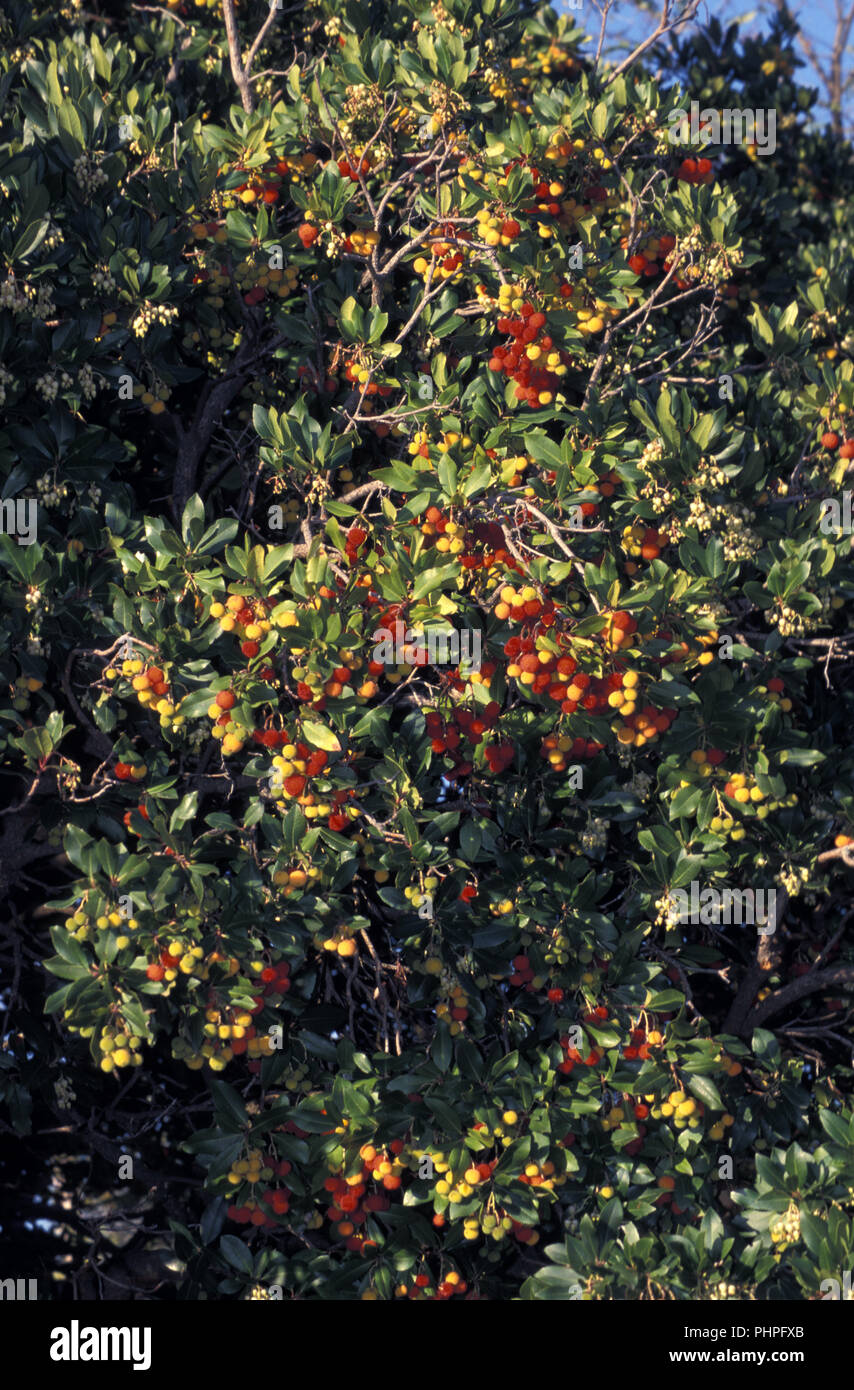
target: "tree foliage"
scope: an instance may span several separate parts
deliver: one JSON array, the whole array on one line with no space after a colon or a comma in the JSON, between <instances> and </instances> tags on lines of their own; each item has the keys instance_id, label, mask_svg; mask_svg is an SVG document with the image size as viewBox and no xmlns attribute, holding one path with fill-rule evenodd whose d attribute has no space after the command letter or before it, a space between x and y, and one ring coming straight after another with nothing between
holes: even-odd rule
<instances>
[{"instance_id":1,"label":"tree foliage","mask_svg":"<svg viewBox=\"0 0 854 1390\"><path fill-rule=\"evenodd\" d=\"M266 7L238 7L237 79L219 6L122 7L121 15L9 3L2 63L0 358L4 532L0 539L4 938L3 1165L26 1168L6 1235L43 1216L32 1258L63 1296L263 1297L273 1284L300 1298L810 1299L851 1263L854 1130L850 1071L852 826L851 549L843 495L854 427L850 151L809 122L813 93L797 84L787 16L760 42L713 25L617 75L590 62L575 19L513 0L318 4L281 11L248 61ZM674 145L667 114L691 105L776 111L776 148ZM690 888L776 891L775 930L679 919L673 894ZM480 666L424 661L419 635L440 630L479 642ZM37 538L22 534L26 502L38 502ZM394 638L392 660L376 660L377 633Z\"/></svg>"}]
</instances>

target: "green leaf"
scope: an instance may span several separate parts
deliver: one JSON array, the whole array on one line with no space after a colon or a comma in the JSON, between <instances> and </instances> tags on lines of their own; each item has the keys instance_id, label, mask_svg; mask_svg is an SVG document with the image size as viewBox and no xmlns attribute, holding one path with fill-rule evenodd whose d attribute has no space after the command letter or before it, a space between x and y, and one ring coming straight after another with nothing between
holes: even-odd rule
<instances>
[{"instance_id":1,"label":"green leaf","mask_svg":"<svg viewBox=\"0 0 854 1390\"><path fill-rule=\"evenodd\" d=\"M344 336L351 341L363 338L364 334L364 314L354 297L350 295L341 305L339 320Z\"/></svg>"},{"instance_id":2,"label":"green leaf","mask_svg":"<svg viewBox=\"0 0 854 1390\"><path fill-rule=\"evenodd\" d=\"M54 947L60 957L65 961L74 965L88 967L90 959L79 942L62 927L52 927L50 934Z\"/></svg>"},{"instance_id":3,"label":"green leaf","mask_svg":"<svg viewBox=\"0 0 854 1390\"><path fill-rule=\"evenodd\" d=\"M208 1083L214 1099L215 1107L219 1115L228 1122L229 1130L234 1124L244 1129L249 1123L247 1112L241 1098L233 1087L224 1081L209 1076Z\"/></svg>"},{"instance_id":4,"label":"green leaf","mask_svg":"<svg viewBox=\"0 0 854 1390\"><path fill-rule=\"evenodd\" d=\"M690 1090L703 1104L706 1108L714 1110L724 1110L725 1106L715 1085L708 1077L700 1075L688 1075L687 1083Z\"/></svg>"},{"instance_id":5,"label":"green leaf","mask_svg":"<svg viewBox=\"0 0 854 1390\"><path fill-rule=\"evenodd\" d=\"M415 602L434 590L444 585L447 581L457 578L460 573L459 566L456 563L429 569L419 574L415 582L412 597Z\"/></svg>"},{"instance_id":6,"label":"green leaf","mask_svg":"<svg viewBox=\"0 0 854 1390\"><path fill-rule=\"evenodd\" d=\"M302 721L302 733L306 742L319 749L327 751L341 751L341 744L336 734L327 726L314 721Z\"/></svg>"},{"instance_id":7,"label":"green leaf","mask_svg":"<svg viewBox=\"0 0 854 1390\"><path fill-rule=\"evenodd\" d=\"M832 1141L842 1146L847 1150L851 1148L851 1124L846 1122L841 1116L823 1106L818 1113L819 1122Z\"/></svg>"},{"instance_id":8,"label":"green leaf","mask_svg":"<svg viewBox=\"0 0 854 1390\"><path fill-rule=\"evenodd\" d=\"M608 108L605 102L600 101L594 109L591 115L591 125L596 136L601 139L605 136L608 125Z\"/></svg>"},{"instance_id":9,"label":"green leaf","mask_svg":"<svg viewBox=\"0 0 854 1390\"><path fill-rule=\"evenodd\" d=\"M441 1072L446 1072L450 1064L452 1053L452 1040L447 1025L440 1022L430 1051L431 1058Z\"/></svg>"},{"instance_id":10,"label":"green leaf","mask_svg":"<svg viewBox=\"0 0 854 1390\"><path fill-rule=\"evenodd\" d=\"M460 847L462 855L469 863L475 863L481 848L481 834L479 828L468 818L463 822L459 833Z\"/></svg>"},{"instance_id":11,"label":"green leaf","mask_svg":"<svg viewBox=\"0 0 854 1390\"><path fill-rule=\"evenodd\" d=\"M230 1235L223 1235L220 1239L219 1246L221 1253L229 1264L240 1273L247 1275L252 1275L254 1267L254 1262L252 1254L247 1245L237 1237Z\"/></svg>"}]
</instances>

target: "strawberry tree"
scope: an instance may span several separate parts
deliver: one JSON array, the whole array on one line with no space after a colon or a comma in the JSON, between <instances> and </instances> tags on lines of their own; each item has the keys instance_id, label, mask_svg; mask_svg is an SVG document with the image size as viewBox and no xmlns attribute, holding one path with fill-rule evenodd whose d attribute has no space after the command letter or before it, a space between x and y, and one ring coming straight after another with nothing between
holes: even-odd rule
<instances>
[{"instance_id":1,"label":"strawberry tree","mask_svg":"<svg viewBox=\"0 0 854 1390\"><path fill-rule=\"evenodd\" d=\"M785 15L760 42L720 28L681 38L653 65L597 65L575 20L516 0L274 8L172 4L107 16L9 4L0 144L0 372L4 516L0 870L9 907L2 1086L9 1144L29 1145L53 1115L90 1137L104 1187L130 1145L146 1177L187 1183L181 1219L167 1206L169 1269L187 1296L340 1299L811 1299L850 1262L854 1181L848 1040L854 960L846 902L852 869L850 535L839 518L854 445L854 344L845 221L852 204L851 156L812 122ZM777 111L777 148L674 145L668 114L695 101ZM774 930L680 917L677 894L691 887L775 892Z\"/></svg>"}]
</instances>

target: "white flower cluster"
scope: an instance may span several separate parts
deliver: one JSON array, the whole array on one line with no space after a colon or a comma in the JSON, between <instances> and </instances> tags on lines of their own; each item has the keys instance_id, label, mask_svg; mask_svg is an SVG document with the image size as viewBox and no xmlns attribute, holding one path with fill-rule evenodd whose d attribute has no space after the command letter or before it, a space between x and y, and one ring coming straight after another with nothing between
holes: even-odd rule
<instances>
[{"instance_id":1,"label":"white flower cluster","mask_svg":"<svg viewBox=\"0 0 854 1390\"><path fill-rule=\"evenodd\" d=\"M701 457L700 463L694 478L694 485L701 490L713 490L725 486L727 482L727 476L724 470L715 464L714 460Z\"/></svg>"},{"instance_id":2,"label":"white flower cluster","mask_svg":"<svg viewBox=\"0 0 854 1390\"><path fill-rule=\"evenodd\" d=\"M92 272L92 282L97 292L104 294L109 294L116 290L116 282L109 268L106 264L99 264Z\"/></svg>"},{"instance_id":3,"label":"white flower cluster","mask_svg":"<svg viewBox=\"0 0 854 1390\"><path fill-rule=\"evenodd\" d=\"M728 619L729 615L725 605L716 601L711 601L698 606L697 611L697 617L709 617L716 626L720 626Z\"/></svg>"},{"instance_id":4,"label":"white flower cluster","mask_svg":"<svg viewBox=\"0 0 854 1390\"><path fill-rule=\"evenodd\" d=\"M188 728L185 732L185 740L192 751L198 752L208 740L208 735L204 726L198 724Z\"/></svg>"},{"instance_id":5,"label":"white flower cluster","mask_svg":"<svg viewBox=\"0 0 854 1390\"><path fill-rule=\"evenodd\" d=\"M382 96L378 86L362 83L348 85L346 89L346 103L345 110L351 119L374 114L382 109Z\"/></svg>"},{"instance_id":6,"label":"white flower cluster","mask_svg":"<svg viewBox=\"0 0 854 1390\"><path fill-rule=\"evenodd\" d=\"M721 1282L713 1287L709 1294L709 1301L724 1300L737 1297L737 1290L735 1285Z\"/></svg>"},{"instance_id":7,"label":"white flower cluster","mask_svg":"<svg viewBox=\"0 0 854 1390\"><path fill-rule=\"evenodd\" d=\"M46 402L50 402L58 396L59 392L59 383L55 376L51 373L45 373L37 378L34 384L34 388L42 397Z\"/></svg>"},{"instance_id":8,"label":"white flower cluster","mask_svg":"<svg viewBox=\"0 0 854 1390\"><path fill-rule=\"evenodd\" d=\"M691 500L685 524L696 528L701 533L716 532L722 540L725 558L731 561L748 560L761 548L761 539L751 525L755 515L747 507L710 506L702 497L697 496Z\"/></svg>"},{"instance_id":9,"label":"white flower cluster","mask_svg":"<svg viewBox=\"0 0 854 1390\"><path fill-rule=\"evenodd\" d=\"M685 538L685 529L682 523L679 519L674 517L663 523L659 521L657 524L659 530L662 535L670 545L675 545Z\"/></svg>"},{"instance_id":10,"label":"white flower cluster","mask_svg":"<svg viewBox=\"0 0 854 1390\"><path fill-rule=\"evenodd\" d=\"M652 779L649 774L642 772L636 772L633 776L629 785L629 788L642 802L648 798L652 784Z\"/></svg>"},{"instance_id":11,"label":"white flower cluster","mask_svg":"<svg viewBox=\"0 0 854 1390\"><path fill-rule=\"evenodd\" d=\"M70 1109L73 1102L76 1098L76 1094L70 1081L62 1075L55 1083L54 1087L58 1109L65 1110Z\"/></svg>"},{"instance_id":12,"label":"white flower cluster","mask_svg":"<svg viewBox=\"0 0 854 1390\"><path fill-rule=\"evenodd\" d=\"M706 262L704 269L703 278L706 283L724 283L731 279L733 269L741 265L743 258L743 253L737 248L728 251L717 245L712 248L712 253Z\"/></svg>"},{"instance_id":13,"label":"white flower cluster","mask_svg":"<svg viewBox=\"0 0 854 1390\"><path fill-rule=\"evenodd\" d=\"M677 900L668 891L655 902L657 912L656 925L663 925L668 928L676 926L680 923L682 910Z\"/></svg>"},{"instance_id":14,"label":"white flower cluster","mask_svg":"<svg viewBox=\"0 0 854 1390\"><path fill-rule=\"evenodd\" d=\"M63 244L63 236L60 228L48 216L48 229L42 244L45 250L52 250Z\"/></svg>"},{"instance_id":15,"label":"white flower cluster","mask_svg":"<svg viewBox=\"0 0 854 1390\"><path fill-rule=\"evenodd\" d=\"M665 451L663 441L656 439L649 442L645 447L638 461L638 466L641 471L649 472L649 465L662 459Z\"/></svg>"},{"instance_id":16,"label":"white flower cluster","mask_svg":"<svg viewBox=\"0 0 854 1390\"><path fill-rule=\"evenodd\" d=\"M93 156L84 151L75 161L73 167L73 174L84 200L88 200L92 194L109 182L107 174L100 168L100 163L104 156L102 152L96 152Z\"/></svg>"},{"instance_id":17,"label":"white flower cluster","mask_svg":"<svg viewBox=\"0 0 854 1390\"><path fill-rule=\"evenodd\" d=\"M337 16L332 16L326 23L324 27L324 31L328 38L333 38L340 36L341 32L341 19Z\"/></svg>"},{"instance_id":18,"label":"white flower cluster","mask_svg":"<svg viewBox=\"0 0 854 1390\"><path fill-rule=\"evenodd\" d=\"M27 287L23 286L19 287L13 273L10 272L0 286L0 308L10 310L14 313L28 312L30 305L30 299L34 296L34 292L27 294Z\"/></svg>"},{"instance_id":19,"label":"white flower cluster","mask_svg":"<svg viewBox=\"0 0 854 1390\"><path fill-rule=\"evenodd\" d=\"M49 508L57 505L69 495L69 486L65 483L55 483L50 474L46 474L36 480L35 486L38 493L40 503Z\"/></svg>"},{"instance_id":20,"label":"white flower cluster","mask_svg":"<svg viewBox=\"0 0 854 1390\"><path fill-rule=\"evenodd\" d=\"M78 382L83 400L90 401L97 395L98 385L94 374L89 364L84 364L77 372Z\"/></svg>"},{"instance_id":21,"label":"white flower cluster","mask_svg":"<svg viewBox=\"0 0 854 1390\"><path fill-rule=\"evenodd\" d=\"M7 370L1 363L0 365L0 405L5 404L6 398L6 387L14 383L15 379L12 373Z\"/></svg>"},{"instance_id":22,"label":"white flower cluster","mask_svg":"<svg viewBox=\"0 0 854 1390\"><path fill-rule=\"evenodd\" d=\"M805 866L798 866L781 872L780 880L783 887L790 897L796 897L800 895L803 885L809 880L809 869Z\"/></svg>"},{"instance_id":23,"label":"white flower cluster","mask_svg":"<svg viewBox=\"0 0 854 1390\"><path fill-rule=\"evenodd\" d=\"M792 1203L785 1214L777 1218L770 1228L770 1238L780 1251L799 1241L801 1236L800 1213L796 1205Z\"/></svg>"},{"instance_id":24,"label":"white flower cluster","mask_svg":"<svg viewBox=\"0 0 854 1390\"><path fill-rule=\"evenodd\" d=\"M61 390L70 390L74 385L74 381L70 374L63 370L58 373L54 370L41 375L35 382L35 389L47 403L55 400Z\"/></svg>"},{"instance_id":25,"label":"white flower cluster","mask_svg":"<svg viewBox=\"0 0 854 1390\"><path fill-rule=\"evenodd\" d=\"M608 840L608 822L600 818L592 818L585 827L581 835L581 845L584 853L590 853L606 847Z\"/></svg>"},{"instance_id":26,"label":"white flower cluster","mask_svg":"<svg viewBox=\"0 0 854 1390\"><path fill-rule=\"evenodd\" d=\"M750 560L762 546L761 538L750 523L755 519L754 513L745 507L732 509L722 506L716 509L722 530L722 539L725 559L729 561Z\"/></svg>"},{"instance_id":27,"label":"white flower cluster","mask_svg":"<svg viewBox=\"0 0 854 1390\"><path fill-rule=\"evenodd\" d=\"M768 611L767 615L771 624L776 626L781 636L785 637L794 636L800 636L814 630L820 625L820 621L816 616L803 614L785 603Z\"/></svg>"},{"instance_id":28,"label":"white flower cluster","mask_svg":"<svg viewBox=\"0 0 854 1390\"><path fill-rule=\"evenodd\" d=\"M46 607L46 603L40 589L36 586L30 585L27 589L25 599L25 608L31 612L35 612L40 608Z\"/></svg>"},{"instance_id":29,"label":"white flower cluster","mask_svg":"<svg viewBox=\"0 0 854 1390\"><path fill-rule=\"evenodd\" d=\"M17 314L27 314L35 318L46 319L52 316L55 311L55 303L52 298L52 287L44 280L37 288L27 282L18 283L11 271L0 285L0 309L8 309Z\"/></svg>"},{"instance_id":30,"label":"white flower cluster","mask_svg":"<svg viewBox=\"0 0 854 1390\"><path fill-rule=\"evenodd\" d=\"M654 481L650 480L640 490L640 495L650 502L657 518L675 504L677 496L667 488L660 485ZM684 533L680 533L680 539Z\"/></svg>"},{"instance_id":31,"label":"white flower cluster","mask_svg":"<svg viewBox=\"0 0 854 1390\"><path fill-rule=\"evenodd\" d=\"M155 323L166 325L178 317L178 310L174 306L157 304L152 301L146 301L131 321L131 329L136 337L143 338Z\"/></svg>"},{"instance_id":32,"label":"white flower cluster","mask_svg":"<svg viewBox=\"0 0 854 1390\"><path fill-rule=\"evenodd\" d=\"M56 311L56 305L52 295L52 286L42 280L35 291L35 302L31 307L30 311L35 319L46 320L53 317Z\"/></svg>"},{"instance_id":33,"label":"white flower cluster","mask_svg":"<svg viewBox=\"0 0 854 1390\"><path fill-rule=\"evenodd\" d=\"M337 229L331 221L323 223L322 230L322 235L323 239L326 243L326 254L328 258L336 258L343 249L346 237L341 231Z\"/></svg>"},{"instance_id":34,"label":"white flower cluster","mask_svg":"<svg viewBox=\"0 0 854 1390\"><path fill-rule=\"evenodd\" d=\"M100 502L102 494L102 490L93 484L88 487L88 494L91 501L96 508Z\"/></svg>"}]
</instances>

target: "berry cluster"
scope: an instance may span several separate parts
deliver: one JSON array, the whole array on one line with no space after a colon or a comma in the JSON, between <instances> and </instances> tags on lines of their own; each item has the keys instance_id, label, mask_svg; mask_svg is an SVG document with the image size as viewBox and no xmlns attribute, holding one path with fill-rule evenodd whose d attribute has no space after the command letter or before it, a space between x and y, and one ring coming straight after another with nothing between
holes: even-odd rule
<instances>
[{"instance_id":1,"label":"berry cluster","mask_svg":"<svg viewBox=\"0 0 854 1390\"><path fill-rule=\"evenodd\" d=\"M592 758L602 751L603 744L581 737L572 738L568 735L549 734L542 740L540 754L550 765L551 771L564 772L569 764L580 758Z\"/></svg>"},{"instance_id":2,"label":"berry cluster","mask_svg":"<svg viewBox=\"0 0 854 1390\"><path fill-rule=\"evenodd\" d=\"M569 354L555 347L552 336L544 331L547 326L547 316L528 301L523 301L516 317L501 313L497 321L497 330L510 338L510 345L499 345L493 348L488 364L489 370L506 375L515 385L515 397L532 407L551 404L560 385L560 378L567 373L571 360ZM500 291L499 308L503 309L511 303L509 298L502 299Z\"/></svg>"},{"instance_id":3,"label":"berry cluster","mask_svg":"<svg viewBox=\"0 0 854 1390\"><path fill-rule=\"evenodd\" d=\"M670 268L669 254L674 250L676 240L672 235L663 234L659 236L650 237L629 259L628 263L631 270L636 274L645 278L654 278ZM628 244L628 237L622 237L620 244L625 249Z\"/></svg>"},{"instance_id":4,"label":"berry cluster","mask_svg":"<svg viewBox=\"0 0 854 1390\"><path fill-rule=\"evenodd\" d=\"M821 435L821 446L830 452L838 452L840 458L846 460L854 458L854 438L846 438L840 444L840 436L834 431L827 431Z\"/></svg>"},{"instance_id":5,"label":"berry cluster","mask_svg":"<svg viewBox=\"0 0 854 1390\"><path fill-rule=\"evenodd\" d=\"M470 1016L468 1008L469 998L462 986L458 984L450 984L447 990L446 997L439 1002L436 1007L436 1015L438 1019L448 1023L451 1036L458 1036L463 1030L462 1026Z\"/></svg>"},{"instance_id":6,"label":"berry cluster","mask_svg":"<svg viewBox=\"0 0 854 1390\"><path fill-rule=\"evenodd\" d=\"M690 157L683 159L676 173L677 179L696 185L702 184L707 185L714 183L715 177L711 161L705 157L697 159Z\"/></svg>"},{"instance_id":7,"label":"berry cluster","mask_svg":"<svg viewBox=\"0 0 854 1390\"><path fill-rule=\"evenodd\" d=\"M322 947L325 951L335 953L346 960L355 957L358 952L358 945L356 941L348 932L347 926L343 925L334 936L327 937L322 940Z\"/></svg>"},{"instance_id":8,"label":"berry cluster","mask_svg":"<svg viewBox=\"0 0 854 1390\"><path fill-rule=\"evenodd\" d=\"M343 1239L347 1250L358 1251L377 1244L358 1229L365 1224L371 1214L388 1211L391 1199L385 1194L401 1189L405 1165L399 1158L404 1148L403 1140L397 1139L391 1142L387 1151L378 1149L372 1144L365 1144L359 1151L360 1164L353 1171L342 1177L340 1169L337 1175L325 1179L324 1188L330 1195L330 1205L326 1214L329 1221L333 1223L336 1235ZM383 1191L369 1192L368 1185L370 1181L381 1184Z\"/></svg>"},{"instance_id":9,"label":"berry cluster","mask_svg":"<svg viewBox=\"0 0 854 1390\"><path fill-rule=\"evenodd\" d=\"M378 232L370 228L365 230L355 230L347 235L343 244L343 249L352 254L368 257L379 243L380 238Z\"/></svg>"},{"instance_id":10,"label":"berry cluster","mask_svg":"<svg viewBox=\"0 0 854 1390\"><path fill-rule=\"evenodd\" d=\"M154 982L165 980L169 983L177 979L178 973L195 976L202 979L207 978L206 968L201 963L204 959L204 950L200 945L186 946L181 942L175 939L160 951L159 961L150 962L146 970L147 978Z\"/></svg>"},{"instance_id":11,"label":"berry cluster","mask_svg":"<svg viewBox=\"0 0 854 1390\"><path fill-rule=\"evenodd\" d=\"M268 205L277 204L281 195L281 186L284 181L299 182L304 174L310 174L318 164L317 156L309 151L303 155L294 158L282 157L259 172L253 171L248 180L229 190L229 194L235 194L241 203L248 205L260 201ZM233 167L238 171L243 171L243 165L238 164ZM232 200L228 194L224 200L226 205Z\"/></svg>"},{"instance_id":12,"label":"berry cluster","mask_svg":"<svg viewBox=\"0 0 854 1390\"><path fill-rule=\"evenodd\" d=\"M487 208L481 208L476 215L479 233L482 240L487 246L494 247L500 246L508 247L520 236L521 228L520 223L514 218L506 218L496 215Z\"/></svg>"},{"instance_id":13,"label":"berry cluster","mask_svg":"<svg viewBox=\"0 0 854 1390\"><path fill-rule=\"evenodd\" d=\"M260 650L260 643L271 630L272 626L267 615L274 605L272 600L263 598L255 599L245 594L231 594L224 604L218 601L211 604L209 616L219 619L221 633L237 631L242 638L240 649L243 656L250 660L257 656ZM261 679L271 679L274 674L272 667L266 665L258 674ZM291 625L283 622L282 626Z\"/></svg>"},{"instance_id":14,"label":"berry cluster","mask_svg":"<svg viewBox=\"0 0 854 1390\"><path fill-rule=\"evenodd\" d=\"M239 1223L272 1228L278 1224L276 1219L288 1213L291 1193L285 1186L266 1187L263 1192L256 1192L260 1182L269 1183L274 1177L285 1178L291 1171L291 1164L286 1160L278 1160L275 1155L265 1155L259 1149L248 1150L245 1157L235 1161L226 1175L226 1182L235 1189L234 1195L235 1199L227 1208L228 1219Z\"/></svg>"},{"instance_id":15,"label":"berry cluster","mask_svg":"<svg viewBox=\"0 0 854 1390\"><path fill-rule=\"evenodd\" d=\"M460 747L464 739L475 748L483 739L485 734L495 727L500 715L500 707L496 701L491 701L476 714L464 708L455 709L448 723L438 711L425 712L425 724L431 740L432 751L437 754L447 753L453 765L448 775L450 780L467 775L473 770L473 764ZM502 752L501 759L507 755Z\"/></svg>"},{"instance_id":16,"label":"berry cluster","mask_svg":"<svg viewBox=\"0 0 854 1390\"><path fill-rule=\"evenodd\" d=\"M418 1301L433 1300L445 1301L455 1295L462 1296L467 1294L468 1284L457 1271L451 1270L434 1287L430 1275L423 1273L416 1275L411 1285L402 1283L395 1287L395 1298L407 1298ZM361 1296L365 1299L377 1296L367 1291ZM470 1298L476 1297L472 1294Z\"/></svg>"},{"instance_id":17,"label":"berry cluster","mask_svg":"<svg viewBox=\"0 0 854 1390\"><path fill-rule=\"evenodd\" d=\"M532 993L541 986L541 981L538 981L529 958L525 953L515 956L512 962L512 971L509 977L509 983L514 986L524 988L527 992Z\"/></svg>"},{"instance_id":18,"label":"berry cluster","mask_svg":"<svg viewBox=\"0 0 854 1390\"><path fill-rule=\"evenodd\" d=\"M160 717L161 728L166 728L183 722L183 717L176 711L176 707L170 695L170 687L162 668L151 665L132 676L131 684L136 693L141 706L150 706ZM132 666L141 666L142 662L132 662Z\"/></svg>"},{"instance_id":19,"label":"berry cluster","mask_svg":"<svg viewBox=\"0 0 854 1390\"><path fill-rule=\"evenodd\" d=\"M337 167L340 175L344 178L348 178L354 183L359 184L360 178L364 178L370 171L372 166L370 160L364 156L359 158L355 166L351 166L350 162L345 158L340 159L337 163Z\"/></svg>"},{"instance_id":20,"label":"berry cluster","mask_svg":"<svg viewBox=\"0 0 854 1390\"><path fill-rule=\"evenodd\" d=\"M495 774L499 774L504 771L513 763L515 756L515 744L511 741L500 740L496 743L487 744L484 750L485 758L490 771Z\"/></svg>"},{"instance_id":21,"label":"berry cluster","mask_svg":"<svg viewBox=\"0 0 854 1390\"><path fill-rule=\"evenodd\" d=\"M432 229L429 245L431 256L429 262L423 255L416 258L412 266L416 273L426 279L431 273L434 279L460 280L464 257L463 249L455 249L458 243L471 242L472 234L465 230L458 228L452 223L438 225Z\"/></svg>"},{"instance_id":22,"label":"berry cluster","mask_svg":"<svg viewBox=\"0 0 854 1390\"><path fill-rule=\"evenodd\" d=\"M119 1024L116 1031L109 1030L104 1032L99 1040L99 1048L103 1055L100 1062L100 1067L103 1072L109 1073L115 1069L130 1066L136 1067L142 1065L143 1059L142 1054L138 1050L141 1045L141 1039L130 1032L122 1031Z\"/></svg>"},{"instance_id":23,"label":"berry cluster","mask_svg":"<svg viewBox=\"0 0 854 1390\"><path fill-rule=\"evenodd\" d=\"M147 769L144 764L127 763L119 760L115 765L115 775L120 780L133 780L138 781L145 777Z\"/></svg>"},{"instance_id":24,"label":"berry cluster","mask_svg":"<svg viewBox=\"0 0 854 1390\"><path fill-rule=\"evenodd\" d=\"M309 865L306 869L299 867L292 869L276 868L271 876L274 886L283 888L283 896L291 896L294 892L299 892L309 884L320 878L320 871L315 865Z\"/></svg>"},{"instance_id":25,"label":"berry cluster","mask_svg":"<svg viewBox=\"0 0 854 1390\"><path fill-rule=\"evenodd\" d=\"M650 561L658 558L666 542L666 538L654 527L647 527L636 523L627 525L623 530L621 543L629 556Z\"/></svg>"}]
</instances>

